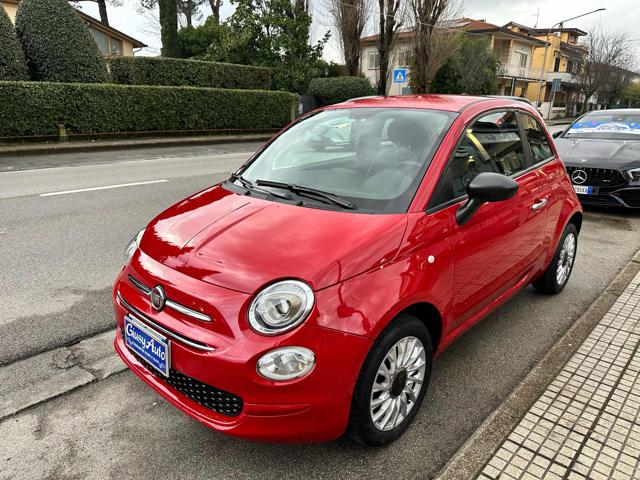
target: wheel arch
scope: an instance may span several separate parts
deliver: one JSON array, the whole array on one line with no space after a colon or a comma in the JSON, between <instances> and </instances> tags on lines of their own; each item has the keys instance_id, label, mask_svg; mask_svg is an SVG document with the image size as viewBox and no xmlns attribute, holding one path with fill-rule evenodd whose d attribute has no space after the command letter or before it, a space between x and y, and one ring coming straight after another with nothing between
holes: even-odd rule
<instances>
[{"instance_id":1,"label":"wheel arch","mask_svg":"<svg viewBox=\"0 0 640 480\"><path fill-rule=\"evenodd\" d=\"M578 233L580 233L583 219L583 213L578 211L573 214L570 218L568 222L568 224L573 224L577 227Z\"/></svg>"},{"instance_id":2,"label":"wheel arch","mask_svg":"<svg viewBox=\"0 0 640 480\"><path fill-rule=\"evenodd\" d=\"M426 302L418 302L404 308L404 309L394 316L394 318L401 313L405 313L413 316L420 320L427 328L431 337L433 344L432 344L434 355L438 350L438 348L441 344L443 328L443 324L442 317L439 311L432 303Z\"/></svg>"}]
</instances>

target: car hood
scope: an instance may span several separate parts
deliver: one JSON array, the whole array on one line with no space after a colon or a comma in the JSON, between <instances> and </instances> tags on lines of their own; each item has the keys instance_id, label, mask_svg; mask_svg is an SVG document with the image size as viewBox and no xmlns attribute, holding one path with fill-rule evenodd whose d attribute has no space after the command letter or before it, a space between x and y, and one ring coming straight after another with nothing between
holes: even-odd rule
<instances>
[{"instance_id":1,"label":"car hood","mask_svg":"<svg viewBox=\"0 0 640 480\"><path fill-rule=\"evenodd\" d=\"M596 167L601 168L622 169L640 167L640 141L567 138L559 138L555 141L560 157L564 163L571 166Z\"/></svg>"},{"instance_id":2,"label":"car hood","mask_svg":"<svg viewBox=\"0 0 640 480\"><path fill-rule=\"evenodd\" d=\"M406 229L407 220L405 214L379 215L308 208L254 198L237 194L216 185L173 206L161 214L148 225L139 247L144 253L171 268L206 282L247 293L253 293L267 283L284 278L297 278L308 282L315 291L327 287L390 261L398 250Z\"/></svg>"}]
</instances>

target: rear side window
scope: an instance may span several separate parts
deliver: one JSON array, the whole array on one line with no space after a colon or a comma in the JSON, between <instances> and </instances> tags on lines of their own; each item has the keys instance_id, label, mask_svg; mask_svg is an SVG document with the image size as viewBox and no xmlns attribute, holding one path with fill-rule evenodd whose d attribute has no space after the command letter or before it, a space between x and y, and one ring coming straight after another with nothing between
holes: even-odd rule
<instances>
[{"instance_id":1,"label":"rear side window","mask_svg":"<svg viewBox=\"0 0 640 480\"><path fill-rule=\"evenodd\" d=\"M434 201L431 205L436 206L466 194L466 188L469 183L479 172L494 172L509 176L517 174L527 168L522 140L515 112L509 111L502 111L489 114L478 119L466 130L448 165L440 184Z\"/></svg>"},{"instance_id":2,"label":"rear side window","mask_svg":"<svg viewBox=\"0 0 640 480\"><path fill-rule=\"evenodd\" d=\"M550 158L554 155L547 137L537 120L527 114L521 114L521 118L528 142L531 148L532 155L534 164L544 161Z\"/></svg>"}]
</instances>

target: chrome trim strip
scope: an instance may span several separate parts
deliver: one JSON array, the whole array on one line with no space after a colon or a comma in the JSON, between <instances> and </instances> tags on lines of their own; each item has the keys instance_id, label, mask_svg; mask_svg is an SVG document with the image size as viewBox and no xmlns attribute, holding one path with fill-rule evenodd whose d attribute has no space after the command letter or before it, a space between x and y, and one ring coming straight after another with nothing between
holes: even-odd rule
<instances>
[{"instance_id":1,"label":"chrome trim strip","mask_svg":"<svg viewBox=\"0 0 640 480\"><path fill-rule=\"evenodd\" d=\"M187 307L172 300L166 299L165 305L183 314L204 322L210 322L213 320L210 316ZM152 289L142 283L132 276L128 275L129 282L145 295L150 297Z\"/></svg>"},{"instance_id":2,"label":"chrome trim strip","mask_svg":"<svg viewBox=\"0 0 640 480\"><path fill-rule=\"evenodd\" d=\"M127 276L129 280L134 286L135 287L142 292L147 295L150 295L152 289L146 286L130 275Z\"/></svg>"},{"instance_id":3,"label":"chrome trim strip","mask_svg":"<svg viewBox=\"0 0 640 480\"><path fill-rule=\"evenodd\" d=\"M136 308L126 302L119 291L117 291L117 297L122 306L128 309L142 320L146 322L154 328L175 340L197 349L205 351L215 351L215 348L186 338L160 325Z\"/></svg>"}]
</instances>

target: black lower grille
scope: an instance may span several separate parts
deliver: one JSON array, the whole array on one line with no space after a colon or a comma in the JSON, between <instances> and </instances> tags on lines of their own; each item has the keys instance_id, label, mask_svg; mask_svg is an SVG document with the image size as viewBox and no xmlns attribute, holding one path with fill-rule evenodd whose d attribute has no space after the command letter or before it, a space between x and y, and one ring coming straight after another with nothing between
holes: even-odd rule
<instances>
[{"instance_id":1,"label":"black lower grille","mask_svg":"<svg viewBox=\"0 0 640 480\"><path fill-rule=\"evenodd\" d=\"M240 414L243 407L243 402L241 398L235 395L208 385L201 382L172 369L169 376L166 380L170 385L194 401L203 406L224 415L233 417Z\"/></svg>"},{"instance_id":2,"label":"black lower grille","mask_svg":"<svg viewBox=\"0 0 640 480\"><path fill-rule=\"evenodd\" d=\"M577 169L585 172L587 177L586 181L582 182L581 185L593 186L612 187L620 186L626 184L627 180L620 171L612 169L583 167L567 166L567 170L571 179L573 174Z\"/></svg>"},{"instance_id":3,"label":"black lower grille","mask_svg":"<svg viewBox=\"0 0 640 480\"><path fill-rule=\"evenodd\" d=\"M201 405L223 415L231 417L237 416L241 413L243 406L243 402L241 398L236 395L203 383L180 372L173 369L170 370L169 377L159 376L157 372L150 368L142 358L134 352L131 353L151 372L158 378L165 382L192 400Z\"/></svg>"},{"instance_id":4,"label":"black lower grille","mask_svg":"<svg viewBox=\"0 0 640 480\"><path fill-rule=\"evenodd\" d=\"M640 207L640 190L636 190L632 191L625 191L619 194L618 194L626 204L632 207Z\"/></svg>"}]
</instances>

